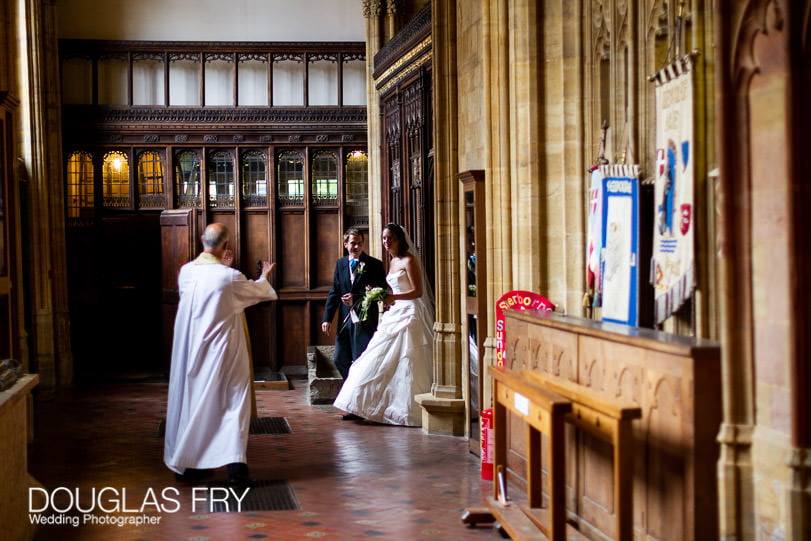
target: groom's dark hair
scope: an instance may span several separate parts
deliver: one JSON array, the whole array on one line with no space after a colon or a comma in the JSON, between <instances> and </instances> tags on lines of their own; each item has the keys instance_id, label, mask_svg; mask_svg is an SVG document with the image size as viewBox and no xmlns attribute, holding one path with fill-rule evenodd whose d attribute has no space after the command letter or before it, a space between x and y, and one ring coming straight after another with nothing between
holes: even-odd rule
<instances>
[{"instance_id":1,"label":"groom's dark hair","mask_svg":"<svg viewBox=\"0 0 811 541\"><path fill-rule=\"evenodd\" d=\"M408 251L408 244L405 233L401 226L393 223L389 223L383 228L389 230L398 240L398 251L397 256L401 256Z\"/></svg>"},{"instance_id":2,"label":"groom's dark hair","mask_svg":"<svg viewBox=\"0 0 811 541\"><path fill-rule=\"evenodd\" d=\"M350 236L357 236L363 239L363 234L358 227L349 227L344 233L343 237L344 243L348 242Z\"/></svg>"}]
</instances>

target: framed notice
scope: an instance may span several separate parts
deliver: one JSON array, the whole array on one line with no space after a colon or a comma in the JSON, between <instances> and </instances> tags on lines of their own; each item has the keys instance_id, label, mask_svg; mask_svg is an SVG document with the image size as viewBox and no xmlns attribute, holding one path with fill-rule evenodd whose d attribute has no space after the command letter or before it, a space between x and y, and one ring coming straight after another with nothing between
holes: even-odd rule
<instances>
[{"instance_id":1,"label":"framed notice","mask_svg":"<svg viewBox=\"0 0 811 541\"><path fill-rule=\"evenodd\" d=\"M601 166L603 175L602 184L603 205L602 212L602 253L600 257L602 301L602 320L634 326L638 326L639 238L639 193L638 166L614 165Z\"/></svg>"}]
</instances>

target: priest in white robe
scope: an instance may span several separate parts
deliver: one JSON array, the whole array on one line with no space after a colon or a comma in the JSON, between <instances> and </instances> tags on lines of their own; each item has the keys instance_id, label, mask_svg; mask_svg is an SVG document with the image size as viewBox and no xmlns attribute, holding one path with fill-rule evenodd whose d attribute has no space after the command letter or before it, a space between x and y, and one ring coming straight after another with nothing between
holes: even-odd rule
<instances>
[{"instance_id":1,"label":"priest in white robe","mask_svg":"<svg viewBox=\"0 0 811 541\"><path fill-rule=\"evenodd\" d=\"M267 279L276 263L263 262L261 276L255 281L249 280L240 272L230 267L234 256L228 248L229 232L222 224L210 224L202 236L204 252L194 260L182 266L178 276L179 301L174 330L165 437L164 460L167 466L178 474L178 480L194 483L212 474L214 468L228 465L229 482L236 484L250 484L246 456L252 403L250 359L244 319L244 309L257 303L276 299L277 295Z\"/></svg>"}]
</instances>

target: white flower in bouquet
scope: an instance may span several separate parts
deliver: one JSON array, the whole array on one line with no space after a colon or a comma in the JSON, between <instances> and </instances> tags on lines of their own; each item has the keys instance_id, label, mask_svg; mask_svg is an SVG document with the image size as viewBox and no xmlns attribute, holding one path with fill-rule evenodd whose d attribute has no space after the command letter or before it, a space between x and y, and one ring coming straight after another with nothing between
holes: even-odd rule
<instances>
[{"instance_id":1,"label":"white flower in bouquet","mask_svg":"<svg viewBox=\"0 0 811 541\"><path fill-rule=\"evenodd\" d=\"M387 288L378 287L367 290L364 297L361 302L361 305L359 309L359 314L361 321L367 320L369 308L372 304L383 300L388 293Z\"/></svg>"}]
</instances>

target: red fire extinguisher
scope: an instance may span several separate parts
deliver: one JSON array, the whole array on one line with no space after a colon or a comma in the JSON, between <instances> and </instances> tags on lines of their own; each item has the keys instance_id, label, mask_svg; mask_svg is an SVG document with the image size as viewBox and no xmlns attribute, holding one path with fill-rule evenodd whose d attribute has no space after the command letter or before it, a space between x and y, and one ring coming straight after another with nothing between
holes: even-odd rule
<instances>
[{"instance_id":1,"label":"red fire extinguisher","mask_svg":"<svg viewBox=\"0 0 811 541\"><path fill-rule=\"evenodd\" d=\"M480 419L481 429L481 480L493 480L493 456L494 448L493 425L493 409L489 408L481 411Z\"/></svg>"}]
</instances>

